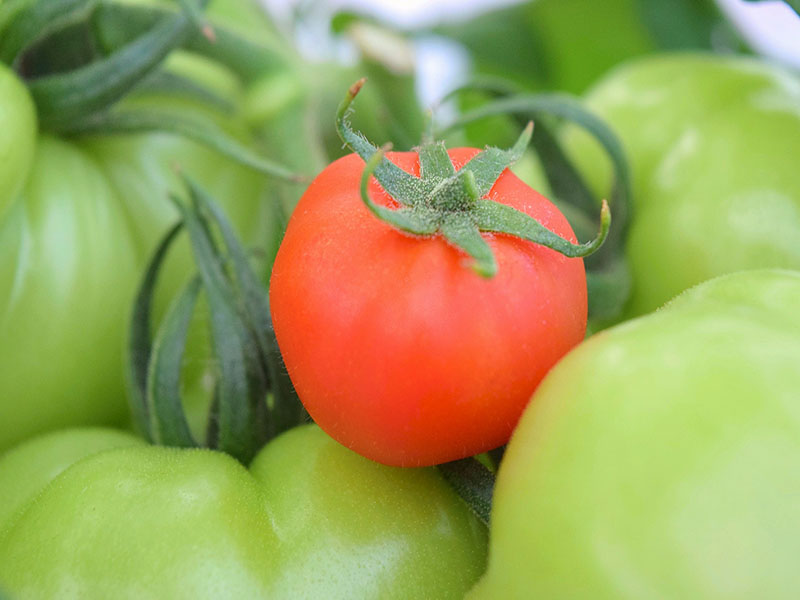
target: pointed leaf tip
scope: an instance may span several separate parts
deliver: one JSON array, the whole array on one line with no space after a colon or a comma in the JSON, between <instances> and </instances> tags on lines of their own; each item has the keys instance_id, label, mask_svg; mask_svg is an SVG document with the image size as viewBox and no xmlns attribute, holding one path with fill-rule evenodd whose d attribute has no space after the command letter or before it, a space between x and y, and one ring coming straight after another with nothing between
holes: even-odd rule
<instances>
[{"instance_id":1,"label":"pointed leaf tip","mask_svg":"<svg viewBox=\"0 0 800 600\"><path fill-rule=\"evenodd\" d=\"M360 91L367 79L366 77L363 77L357 81L353 84L351 86L348 91L348 96L351 101Z\"/></svg>"},{"instance_id":2,"label":"pointed leaf tip","mask_svg":"<svg viewBox=\"0 0 800 600\"><path fill-rule=\"evenodd\" d=\"M211 43L216 43L217 37L215 31L211 25L206 23L202 28L202 35Z\"/></svg>"}]
</instances>

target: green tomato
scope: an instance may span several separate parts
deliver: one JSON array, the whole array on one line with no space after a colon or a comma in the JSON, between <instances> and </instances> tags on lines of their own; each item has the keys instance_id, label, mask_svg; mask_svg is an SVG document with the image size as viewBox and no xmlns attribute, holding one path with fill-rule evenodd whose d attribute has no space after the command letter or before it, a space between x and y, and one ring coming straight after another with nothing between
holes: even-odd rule
<instances>
[{"instance_id":1,"label":"green tomato","mask_svg":"<svg viewBox=\"0 0 800 600\"><path fill-rule=\"evenodd\" d=\"M684 293L660 311L601 332L587 340L558 364L538 388L511 441L499 471L491 523L489 571L468 598L547 598L594 599L690 598L700 600L769 598L774 600L796 598L800 579L795 560L800 552L800 361L800 272L761 269L722 276Z\"/></svg>"},{"instance_id":2,"label":"green tomato","mask_svg":"<svg viewBox=\"0 0 800 600\"><path fill-rule=\"evenodd\" d=\"M464 593L485 569L486 529L472 514L434 468L408 469L384 466L364 458L337 443L315 426L304 426L291 430L267 445L251 464L251 470L264 491L280 544L270 598L367 598L404 600L410 598L462 598Z\"/></svg>"},{"instance_id":3,"label":"green tomato","mask_svg":"<svg viewBox=\"0 0 800 600\"><path fill-rule=\"evenodd\" d=\"M717 275L743 269L767 267L800 268L800 187L796 157L800 155L800 78L753 58L689 54L646 57L617 68L593 88L586 100L588 107L608 122L620 137L632 166L634 209L626 246L633 277L633 290L624 318L650 312L686 288ZM568 150L599 195L610 189L611 170L603 151L583 132L570 128L563 134Z\"/></svg>"},{"instance_id":4,"label":"green tomato","mask_svg":"<svg viewBox=\"0 0 800 600\"><path fill-rule=\"evenodd\" d=\"M67 468L81 459L104 450L144 444L143 440L130 433L113 429L99 428L83 428L51 432L29 439L0 456L0 531L6 526L14 515L25 507L46 485Z\"/></svg>"},{"instance_id":5,"label":"green tomato","mask_svg":"<svg viewBox=\"0 0 800 600\"><path fill-rule=\"evenodd\" d=\"M26 180L34 158L37 127L35 108L26 90L20 80L9 70L0 68L0 130L5 133L0 138L0 220Z\"/></svg>"},{"instance_id":6,"label":"green tomato","mask_svg":"<svg viewBox=\"0 0 800 600\"><path fill-rule=\"evenodd\" d=\"M36 141L36 156L24 187L0 221L0 450L36 432L58 428L65 424L121 422L125 415L122 375L123 331L137 276L137 261L126 216L112 188L97 164L72 144L46 135Z\"/></svg>"},{"instance_id":7,"label":"green tomato","mask_svg":"<svg viewBox=\"0 0 800 600\"><path fill-rule=\"evenodd\" d=\"M122 424L128 415L124 400L123 355L128 318L136 286L157 242L178 217L168 198L171 193L184 193L175 166L198 181L220 202L247 244L261 244L268 230L263 177L188 139L157 133L65 139L37 133L34 105L22 82L6 67L0 64L0 125L5 133L0 141L0 451L35 433L80 424ZM140 93L126 100L127 106L154 106L161 110L209 121L246 143L249 134L240 115L222 115L194 100ZM236 79L220 66L202 58L185 55L172 60L169 67L210 85L236 102ZM158 311L193 272L188 243L171 255ZM208 366L199 342L192 344L188 361L196 372Z\"/></svg>"},{"instance_id":8,"label":"green tomato","mask_svg":"<svg viewBox=\"0 0 800 600\"><path fill-rule=\"evenodd\" d=\"M0 523L0 588L20 598L322 598L461 598L482 572L485 564L486 531L434 469L396 469L370 462L333 441L312 424L290 431L268 444L256 458L249 471L225 454L208 450L137 446L105 450L83 457L32 494L12 518ZM55 436L28 442L27 456L50 453ZM40 463L31 463L31 478L41 483ZM76 432L65 432L59 440L63 446ZM0 481L6 481L5 463L0 462ZM15 469L18 477L22 460L18 458Z\"/></svg>"}]
</instances>

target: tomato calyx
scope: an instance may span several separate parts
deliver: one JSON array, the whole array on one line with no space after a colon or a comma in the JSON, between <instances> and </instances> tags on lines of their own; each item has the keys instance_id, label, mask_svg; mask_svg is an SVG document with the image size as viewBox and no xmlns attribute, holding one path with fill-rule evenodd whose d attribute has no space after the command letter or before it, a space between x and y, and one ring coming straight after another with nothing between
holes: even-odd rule
<instances>
[{"instance_id":1,"label":"tomato calyx","mask_svg":"<svg viewBox=\"0 0 800 600\"><path fill-rule=\"evenodd\" d=\"M185 178L190 202L173 197L182 219L165 236L153 255L137 294L130 326L128 365L129 395L134 422L140 433L152 443L180 447L207 447L224 451L246 465L266 442L308 419L286 372L273 333L267 293L250 267L246 251L239 243L230 224L210 197L195 182ZM200 440L190 427L183 405L181 380L184 351L196 302L201 292L205 293L209 308L211 339L215 362L213 396L206 422L205 439ZM152 305L157 278L169 249L182 229L188 233L199 273L188 282L167 313L154 338L150 334Z\"/></svg>"},{"instance_id":2,"label":"tomato calyx","mask_svg":"<svg viewBox=\"0 0 800 600\"><path fill-rule=\"evenodd\" d=\"M453 98L464 92L478 92L489 95L486 103L461 114L437 132L443 134L489 117L511 116L521 124L533 119L538 123L531 142L542 165L552 195L551 199L565 215L579 238L591 235L598 200L589 188L568 154L562 146L558 128L561 124L569 123L585 131L600 145L611 163L614 173L613 182L608 197L614 212L614 227L600 250L585 260L589 303L589 319L596 324L612 322L618 318L627 302L632 290L631 274L625 253L625 242L632 211L630 166L620 139L606 122L582 105L581 100L563 92L527 92L502 80L483 78L452 91L443 101Z\"/></svg>"},{"instance_id":3,"label":"tomato calyx","mask_svg":"<svg viewBox=\"0 0 800 600\"><path fill-rule=\"evenodd\" d=\"M426 135L419 149L420 176L416 177L397 167L385 157L386 147L378 149L350 127L347 118L352 102L364 83L363 78L350 88L337 113L337 129L343 142L366 161L361 182L361 196L365 204L375 216L404 232L422 236L439 234L473 258L471 266L480 276L491 277L497 273L497 264L493 252L480 232L509 234L550 248L568 257L585 257L599 249L608 235L610 224L610 212L607 203L603 200L599 230L595 238L583 244L575 244L552 232L524 212L486 198L496 181L507 168L521 157L532 137L533 123L529 122L515 144L509 150L488 147L457 171L450 159L444 143ZM373 175L382 186L402 207L391 209L377 204L369 197L368 182Z\"/></svg>"}]
</instances>

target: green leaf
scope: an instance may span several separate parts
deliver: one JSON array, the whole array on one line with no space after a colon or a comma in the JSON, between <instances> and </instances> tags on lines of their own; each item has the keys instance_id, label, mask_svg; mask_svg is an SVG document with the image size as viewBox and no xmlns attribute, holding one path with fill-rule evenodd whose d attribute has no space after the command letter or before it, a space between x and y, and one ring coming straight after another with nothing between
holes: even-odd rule
<instances>
[{"instance_id":1,"label":"green leaf","mask_svg":"<svg viewBox=\"0 0 800 600\"><path fill-rule=\"evenodd\" d=\"M713 0L672 0L668 2L661 0L637 0L641 20L660 48L667 50L690 49L712 49L716 30L723 21L723 17Z\"/></svg>"},{"instance_id":2,"label":"green leaf","mask_svg":"<svg viewBox=\"0 0 800 600\"><path fill-rule=\"evenodd\" d=\"M44 39L40 40L25 50L16 67L18 72L23 79L31 81L37 78L56 73L63 73L75 70L98 59L99 55L87 21L83 21L66 25L65 27L51 33Z\"/></svg>"},{"instance_id":3,"label":"green leaf","mask_svg":"<svg viewBox=\"0 0 800 600\"><path fill-rule=\"evenodd\" d=\"M17 15L26 10L36 1L34 0L5 0L0 3L0 38L4 38L6 34L5 32L11 23L15 20Z\"/></svg>"},{"instance_id":4,"label":"green leaf","mask_svg":"<svg viewBox=\"0 0 800 600\"><path fill-rule=\"evenodd\" d=\"M589 311L592 321L597 322L612 320L619 314L620 308L627 300L631 292L632 280L626 261L623 256L619 256L616 260L608 263L601 269L587 270L587 283Z\"/></svg>"},{"instance_id":5,"label":"green leaf","mask_svg":"<svg viewBox=\"0 0 800 600\"><path fill-rule=\"evenodd\" d=\"M435 33L446 36L463 44L468 50L476 72L485 75L498 77L527 85L541 86L552 78L551 67L557 67L542 58L546 56L547 46L546 41L530 23L528 5L533 3L527 3L489 12L469 21L450 24L436 28Z\"/></svg>"},{"instance_id":6,"label":"green leaf","mask_svg":"<svg viewBox=\"0 0 800 600\"><path fill-rule=\"evenodd\" d=\"M549 185L554 195L558 198L568 199L571 206L586 214L592 214L596 211L597 201L584 181L582 176L566 155L546 119L541 118L537 121L533 144L541 161Z\"/></svg>"}]
</instances>

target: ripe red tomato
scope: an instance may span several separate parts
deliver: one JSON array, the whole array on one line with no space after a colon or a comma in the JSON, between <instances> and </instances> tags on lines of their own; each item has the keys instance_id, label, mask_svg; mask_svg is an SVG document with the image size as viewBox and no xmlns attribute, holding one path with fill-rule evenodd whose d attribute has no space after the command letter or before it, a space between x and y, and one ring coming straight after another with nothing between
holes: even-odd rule
<instances>
[{"instance_id":1,"label":"ripe red tomato","mask_svg":"<svg viewBox=\"0 0 800 600\"><path fill-rule=\"evenodd\" d=\"M495 254L499 271L493 278L484 278L464 266L468 256L441 237L407 235L375 217L363 203L358 190L365 162L354 154L332 163L312 183L294 210L272 271L270 290L271 309L276 336L291 379L311 416L333 438L370 459L390 465L419 466L440 463L479 453L505 443L536 386L554 363L584 337L587 314L587 292L582 258L568 258L548 248L504 234L482 234ZM486 197L523 211L555 233L574 242L575 237L567 221L554 205L506 169ZM416 153L390 153L387 158L401 168L419 177L419 159ZM479 150L464 148L448 151L456 169L467 163ZM399 206L372 180L370 187L374 202L393 208Z\"/></svg>"}]
</instances>

